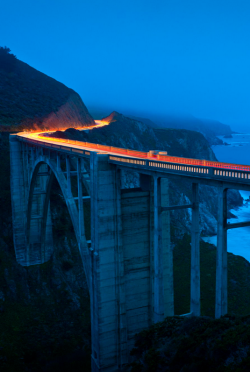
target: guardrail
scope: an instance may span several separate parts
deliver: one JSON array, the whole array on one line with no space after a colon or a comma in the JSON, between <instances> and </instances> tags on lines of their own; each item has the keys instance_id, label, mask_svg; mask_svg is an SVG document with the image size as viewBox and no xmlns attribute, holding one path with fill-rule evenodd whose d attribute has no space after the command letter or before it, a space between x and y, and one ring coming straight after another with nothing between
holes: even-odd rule
<instances>
[{"instance_id":1,"label":"guardrail","mask_svg":"<svg viewBox=\"0 0 250 372\"><path fill-rule=\"evenodd\" d=\"M141 165L150 169L155 169L165 171L163 170L168 170L174 173L190 174L202 177L206 176L218 178L238 179L250 182L250 172L246 171L235 171L229 170L224 168L224 170L210 167L206 167L199 165L193 166L189 166L182 164L161 162L149 160L142 160L130 158L126 158L113 155L109 155L110 162L120 163L125 164L123 163L134 165Z\"/></svg>"},{"instance_id":2,"label":"guardrail","mask_svg":"<svg viewBox=\"0 0 250 372\"><path fill-rule=\"evenodd\" d=\"M243 165L239 164L225 163L223 162L211 161L203 159L196 159L180 157L165 155L151 155L147 152L133 150L104 145L78 141L68 140L63 140L54 138L50 141L56 141L79 146L84 147L88 147L97 150L101 150L110 153L110 152L117 153L127 156L131 156L140 158L147 159L157 160L170 163L176 163L186 165L195 165L204 167L208 167L224 169L239 170L246 171L250 172L250 166ZM41 137L42 140L48 141L51 139L48 137Z\"/></svg>"}]
</instances>

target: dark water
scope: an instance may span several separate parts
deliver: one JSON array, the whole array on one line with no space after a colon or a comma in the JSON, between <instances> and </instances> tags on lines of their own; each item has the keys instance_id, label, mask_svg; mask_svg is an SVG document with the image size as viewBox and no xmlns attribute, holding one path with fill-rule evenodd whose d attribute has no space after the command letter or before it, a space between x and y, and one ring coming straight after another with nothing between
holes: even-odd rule
<instances>
[{"instance_id":1,"label":"dark water","mask_svg":"<svg viewBox=\"0 0 250 372\"><path fill-rule=\"evenodd\" d=\"M250 165L250 133L248 134L233 134L233 138L224 138L221 136L218 137L230 145L226 146L224 145L220 146L212 146L213 150L218 160L223 162L227 162L248 165Z\"/></svg>"},{"instance_id":2,"label":"dark water","mask_svg":"<svg viewBox=\"0 0 250 372\"><path fill-rule=\"evenodd\" d=\"M250 134L234 134L232 138L223 138L222 136L218 137L230 145L227 146L223 145L217 146L213 146L213 150L218 160L223 162L227 162L239 164L250 165ZM242 256L250 262L250 227L243 227L245 228L240 228L228 230L228 251L236 255ZM237 216L237 220L235 219L230 219L227 221L232 223L237 222L250 221L250 204L247 200L250 196L250 191L239 191L244 199L244 205L236 210L232 210L232 213ZM209 242L217 246L217 236L213 236L211 237L205 237L204 240Z\"/></svg>"}]
</instances>

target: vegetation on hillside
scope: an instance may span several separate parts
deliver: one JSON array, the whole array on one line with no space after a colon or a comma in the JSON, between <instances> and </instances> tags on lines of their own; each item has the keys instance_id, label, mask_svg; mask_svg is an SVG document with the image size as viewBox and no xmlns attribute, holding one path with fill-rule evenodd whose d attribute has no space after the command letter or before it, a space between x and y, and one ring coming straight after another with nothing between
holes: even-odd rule
<instances>
[{"instance_id":1,"label":"vegetation on hillside","mask_svg":"<svg viewBox=\"0 0 250 372\"><path fill-rule=\"evenodd\" d=\"M168 317L165 321L156 324L145 330L136 336L136 341L135 346L131 353L135 360L130 365L130 372L220 372L238 372L249 371L250 367L250 316L242 317L226 316L216 320L206 317L193 317L189 318L179 317Z\"/></svg>"},{"instance_id":2,"label":"vegetation on hillside","mask_svg":"<svg viewBox=\"0 0 250 372\"><path fill-rule=\"evenodd\" d=\"M6 47L0 47L0 69L4 70L8 72L9 72L13 71L16 65L16 57L14 54L10 53L11 51L8 47L4 46Z\"/></svg>"},{"instance_id":3,"label":"vegetation on hillside","mask_svg":"<svg viewBox=\"0 0 250 372\"><path fill-rule=\"evenodd\" d=\"M7 47L0 47L0 131L16 131L40 129L41 130L60 127L76 126L93 125L94 121L78 94L61 83L54 79L42 73L16 58Z\"/></svg>"}]
</instances>

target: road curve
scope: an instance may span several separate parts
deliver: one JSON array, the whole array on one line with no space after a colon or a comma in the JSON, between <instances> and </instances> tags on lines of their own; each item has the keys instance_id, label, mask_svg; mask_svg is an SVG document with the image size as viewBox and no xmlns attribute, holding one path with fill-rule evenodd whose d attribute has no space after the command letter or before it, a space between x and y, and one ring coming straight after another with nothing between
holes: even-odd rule
<instances>
[{"instance_id":1,"label":"road curve","mask_svg":"<svg viewBox=\"0 0 250 372\"><path fill-rule=\"evenodd\" d=\"M214 161L210 161L202 159L196 159L172 156L168 155L157 154L153 154L149 152L145 152L109 146L85 142L70 140L54 138L49 137L42 135L46 133L52 133L48 131L49 132L35 132L37 133L29 132L21 132L16 135L20 137L37 141L44 143L53 144L63 144L63 146L77 149L81 149L90 151L94 151L111 155L118 155L121 157L125 157L133 158L138 160L143 159L156 160L165 163L172 163L184 165L191 165L203 167L207 167L218 168L222 170L239 170L247 172L250 172L250 166L238 164L220 162ZM96 121L98 124L94 127L81 128L81 130L88 130L109 124L100 121Z\"/></svg>"}]
</instances>

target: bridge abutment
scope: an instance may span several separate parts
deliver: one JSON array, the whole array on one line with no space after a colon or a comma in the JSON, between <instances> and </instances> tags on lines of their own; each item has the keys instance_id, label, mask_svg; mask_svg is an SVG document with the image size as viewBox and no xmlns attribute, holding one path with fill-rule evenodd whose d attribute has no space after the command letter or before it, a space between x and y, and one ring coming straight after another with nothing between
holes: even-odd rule
<instances>
[{"instance_id":1,"label":"bridge abutment","mask_svg":"<svg viewBox=\"0 0 250 372\"><path fill-rule=\"evenodd\" d=\"M10 149L11 181L12 210L13 232L14 243L16 258L18 263L25 266L26 262L26 243L25 227L26 205L26 196L28 192L26 188L25 176L25 172L28 172L23 163L24 156L24 152L22 150L22 143L17 139L15 135L10 135Z\"/></svg>"},{"instance_id":2,"label":"bridge abutment","mask_svg":"<svg viewBox=\"0 0 250 372\"><path fill-rule=\"evenodd\" d=\"M49 201L49 197L47 187L51 185L48 182L49 175L45 181L44 177L39 177L31 179L34 163L34 149L29 154L29 150L17 139L15 135L10 135L11 173L12 210L13 222L13 230L15 251L17 262L24 266L28 266L36 264L40 264L49 260L53 249L52 224L51 219ZM47 165L40 165L42 170Z\"/></svg>"}]
</instances>

